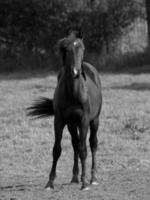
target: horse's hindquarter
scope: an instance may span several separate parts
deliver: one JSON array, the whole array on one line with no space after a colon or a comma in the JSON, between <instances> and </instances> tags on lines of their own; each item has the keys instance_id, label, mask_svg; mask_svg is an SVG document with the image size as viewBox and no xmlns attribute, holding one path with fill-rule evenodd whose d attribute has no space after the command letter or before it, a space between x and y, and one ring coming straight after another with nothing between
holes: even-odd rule
<instances>
[{"instance_id":1,"label":"horse's hindquarter","mask_svg":"<svg viewBox=\"0 0 150 200\"><path fill-rule=\"evenodd\" d=\"M99 115L101 108L102 102L101 87L100 85L96 85L89 77L87 77L88 93L89 110L90 117L91 119L98 115Z\"/></svg>"}]
</instances>

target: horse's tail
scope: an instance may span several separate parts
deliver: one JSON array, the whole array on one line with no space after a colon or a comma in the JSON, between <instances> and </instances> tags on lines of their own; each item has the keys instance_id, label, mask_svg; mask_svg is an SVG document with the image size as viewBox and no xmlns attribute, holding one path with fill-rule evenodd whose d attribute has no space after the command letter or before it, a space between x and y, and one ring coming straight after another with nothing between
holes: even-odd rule
<instances>
[{"instance_id":1,"label":"horse's tail","mask_svg":"<svg viewBox=\"0 0 150 200\"><path fill-rule=\"evenodd\" d=\"M34 101L32 105L31 106L27 108L27 116L32 116L36 118L45 118L51 116L55 115L54 114L53 101L54 100L50 99L44 97L42 97Z\"/></svg>"}]
</instances>

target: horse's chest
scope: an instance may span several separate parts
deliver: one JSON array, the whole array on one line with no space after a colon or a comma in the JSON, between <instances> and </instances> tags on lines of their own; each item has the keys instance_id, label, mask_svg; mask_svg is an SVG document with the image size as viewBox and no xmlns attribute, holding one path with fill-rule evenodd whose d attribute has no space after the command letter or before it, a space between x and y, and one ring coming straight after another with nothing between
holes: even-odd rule
<instances>
[{"instance_id":1,"label":"horse's chest","mask_svg":"<svg viewBox=\"0 0 150 200\"><path fill-rule=\"evenodd\" d=\"M80 80L78 83L78 81L74 83L73 92L73 98L75 99L82 104L83 104L87 101L88 97L88 92L86 91L88 91L86 83Z\"/></svg>"},{"instance_id":2,"label":"horse's chest","mask_svg":"<svg viewBox=\"0 0 150 200\"><path fill-rule=\"evenodd\" d=\"M84 114L88 112L89 111L88 96L87 88L85 84L81 81L77 80L72 85L72 82L69 86L68 82L61 85L60 84L57 90L60 92L55 91L55 97L57 97L55 103L55 109L58 110L66 123L79 123L81 120Z\"/></svg>"},{"instance_id":3,"label":"horse's chest","mask_svg":"<svg viewBox=\"0 0 150 200\"><path fill-rule=\"evenodd\" d=\"M84 112L82 107L79 105L75 104L71 104L67 106L62 110L62 114L63 118L66 123L74 123L78 124L81 120Z\"/></svg>"}]
</instances>

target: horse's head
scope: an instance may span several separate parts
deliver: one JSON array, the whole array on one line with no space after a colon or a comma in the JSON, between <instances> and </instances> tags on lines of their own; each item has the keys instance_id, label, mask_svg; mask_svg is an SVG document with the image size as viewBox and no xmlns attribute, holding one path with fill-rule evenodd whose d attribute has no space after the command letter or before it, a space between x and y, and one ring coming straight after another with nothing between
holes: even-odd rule
<instances>
[{"instance_id":1,"label":"horse's head","mask_svg":"<svg viewBox=\"0 0 150 200\"><path fill-rule=\"evenodd\" d=\"M60 40L59 42L59 46L60 52L62 59L64 67L66 72L71 74L73 78L77 78L82 72L82 64L84 53L84 47L83 40L80 33L76 31L72 31L66 38Z\"/></svg>"}]
</instances>

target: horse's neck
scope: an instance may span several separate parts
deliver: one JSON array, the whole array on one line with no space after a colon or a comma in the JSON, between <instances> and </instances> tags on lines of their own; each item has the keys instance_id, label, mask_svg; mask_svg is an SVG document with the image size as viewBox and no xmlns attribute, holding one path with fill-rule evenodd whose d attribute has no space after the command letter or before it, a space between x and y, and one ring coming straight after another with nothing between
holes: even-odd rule
<instances>
[{"instance_id":1,"label":"horse's neck","mask_svg":"<svg viewBox=\"0 0 150 200\"><path fill-rule=\"evenodd\" d=\"M81 103L86 100L87 96L87 89L85 81L83 77L78 77L80 78L74 79L71 75L70 77L67 73L67 76L66 74L64 78L65 84L65 92L67 97L72 100L75 100Z\"/></svg>"},{"instance_id":2,"label":"horse's neck","mask_svg":"<svg viewBox=\"0 0 150 200\"><path fill-rule=\"evenodd\" d=\"M74 81L70 74L66 72L64 74L64 80L65 90L66 96L71 97L73 96L74 88Z\"/></svg>"}]
</instances>

